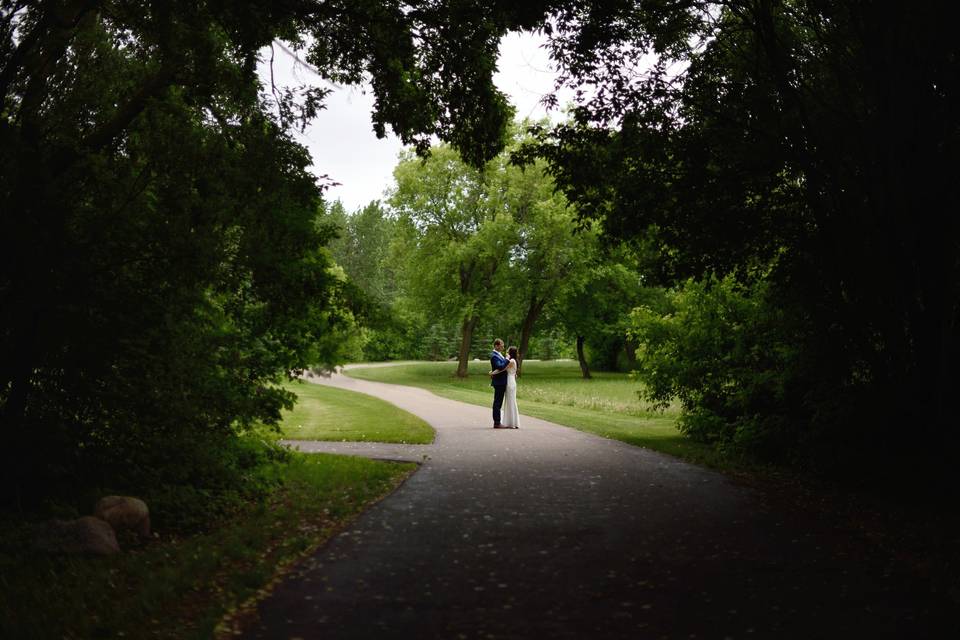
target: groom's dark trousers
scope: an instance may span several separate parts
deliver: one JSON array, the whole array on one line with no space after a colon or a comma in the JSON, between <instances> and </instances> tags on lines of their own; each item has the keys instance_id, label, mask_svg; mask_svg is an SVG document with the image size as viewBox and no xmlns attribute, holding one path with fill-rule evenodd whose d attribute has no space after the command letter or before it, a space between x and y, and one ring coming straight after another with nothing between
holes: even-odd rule
<instances>
[{"instance_id":1,"label":"groom's dark trousers","mask_svg":"<svg viewBox=\"0 0 960 640\"><path fill-rule=\"evenodd\" d=\"M506 385L494 386L494 398L492 410L494 424L501 424L501 411L505 395Z\"/></svg>"},{"instance_id":2,"label":"groom's dark trousers","mask_svg":"<svg viewBox=\"0 0 960 640\"><path fill-rule=\"evenodd\" d=\"M505 372L492 376L491 383L494 389L494 397L492 410L494 425L499 425L501 422L501 413L507 382L507 373ZM495 351L492 354L490 359L492 370L504 369L508 361L499 352Z\"/></svg>"}]
</instances>

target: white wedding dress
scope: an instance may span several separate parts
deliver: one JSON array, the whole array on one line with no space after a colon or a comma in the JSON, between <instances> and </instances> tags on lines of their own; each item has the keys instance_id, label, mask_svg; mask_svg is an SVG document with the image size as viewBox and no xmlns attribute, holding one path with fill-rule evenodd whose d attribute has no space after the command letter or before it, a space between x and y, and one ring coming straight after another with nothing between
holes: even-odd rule
<instances>
[{"instance_id":1,"label":"white wedding dress","mask_svg":"<svg viewBox=\"0 0 960 640\"><path fill-rule=\"evenodd\" d=\"M517 364L516 360L511 359L508 364L506 369L507 373L507 382L503 408L503 413L501 422L504 426L512 428L519 428L519 415L516 398L517 390L516 374L517 368Z\"/></svg>"}]
</instances>

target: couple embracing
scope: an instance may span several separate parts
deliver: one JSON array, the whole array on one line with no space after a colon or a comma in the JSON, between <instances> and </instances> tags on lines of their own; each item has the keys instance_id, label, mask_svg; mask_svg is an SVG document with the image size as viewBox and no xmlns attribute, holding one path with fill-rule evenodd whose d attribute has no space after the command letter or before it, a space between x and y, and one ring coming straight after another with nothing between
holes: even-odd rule
<instances>
[{"instance_id":1,"label":"couple embracing","mask_svg":"<svg viewBox=\"0 0 960 640\"><path fill-rule=\"evenodd\" d=\"M493 412L494 429L506 428L519 429L519 416L516 399L516 381L518 365L518 351L516 347L511 346L508 351L509 358L503 356L504 342L498 338L493 343L494 350L490 358L492 369L489 373L494 391ZM501 408L503 414L501 420Z\"/></svg>"}]
</instances>

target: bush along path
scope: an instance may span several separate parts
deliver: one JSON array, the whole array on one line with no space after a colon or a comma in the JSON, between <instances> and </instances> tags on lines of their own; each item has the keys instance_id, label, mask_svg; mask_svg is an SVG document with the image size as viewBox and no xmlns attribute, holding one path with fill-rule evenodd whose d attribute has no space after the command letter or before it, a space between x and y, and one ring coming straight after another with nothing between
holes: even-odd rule
<instances>
[{"instance_id":1,"label":"bush along path","mask_svg":"<svg viewBox=\"0 0 960 640\"><path fill-rule=\"evenodd\" d=\"M848 532L772 501L720 474L653 452L524 416L520 430L493 430L488 409L440 398L424 390L333 376L316 382L373 394L423 418L438 431L434 444L382 450L373 444L302 443L303 449L369 454L380 457L419 458L423 466L398 491L387 497L305 561L256 606L256 614L245 620L241 636L247 638L532 638L742 638L939 637L957 631L950 604L892 571L886 558Z\"/></svg>"}]
</instances>

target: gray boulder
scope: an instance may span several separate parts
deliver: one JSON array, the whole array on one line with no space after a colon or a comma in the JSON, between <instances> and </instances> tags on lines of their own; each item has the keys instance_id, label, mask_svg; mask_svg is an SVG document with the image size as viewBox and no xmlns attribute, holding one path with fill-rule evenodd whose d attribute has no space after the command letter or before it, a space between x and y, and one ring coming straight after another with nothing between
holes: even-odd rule
<instances>
[{"instance_id":1,"label":"gray boulder","mask_svg":"<svg viewBox=\"0 0 960 640\"><path fill-rule=\"evenodd\" d=\"M150 534L150 522L149 511L145 502L135 497L121 496L105 496L96 503L94 510L94 515L109 524L115 531L130 530L142 538L148 538Z\"/></svg>"},{"instance_id":2,"label":"gray boulder","mask_svg":"<svg viewBox=\"0 0 960 640\"><path fill-rule=\"evenodd\" d=\"M37 533L34 544L36 548L51 553L110 555L120 551L114 530L107 522L92 516L85 516L75 520L53 520L45 524Z\"/></svg>"}]
</instances>

